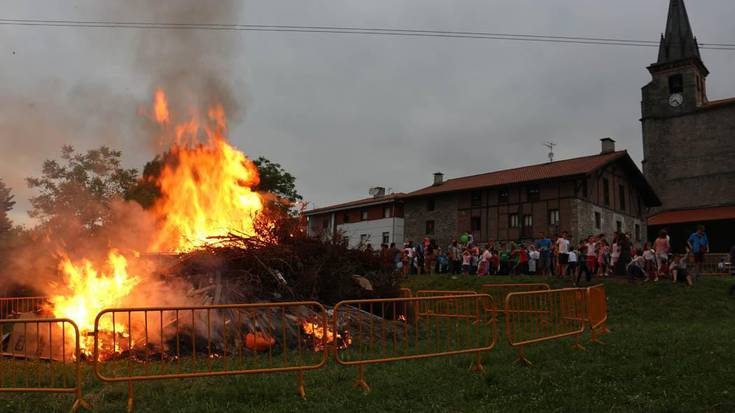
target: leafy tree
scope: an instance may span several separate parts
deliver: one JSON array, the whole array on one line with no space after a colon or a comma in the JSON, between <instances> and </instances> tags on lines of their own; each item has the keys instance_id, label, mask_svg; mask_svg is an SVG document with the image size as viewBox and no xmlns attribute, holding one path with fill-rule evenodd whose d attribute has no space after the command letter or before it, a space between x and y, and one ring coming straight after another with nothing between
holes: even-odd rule
<instances>
[{"instance_id":1,"label":"leafy tree","mask_svg":"<svg viewBox=\"0 0 735 413\"><path fill-rule=\"evenodd\" d=\"M7 213L12 209L15 203L13 200L14 195L11 194L11 190L4 183L0 178L0 236L1 236L9 232L12 228L12 223Z\"/></svg>"},{"instance_id":2,"label":"leafy tree","mask_svg":"<svg viewBox=\"0 0 735 413\"><path fill-rule=\"evenodd\" d=\"M137 171L133 169L126 169L121 166L121 152L103 146L98 149L90 150L85 153L77 153L71 146L65 145L61 151L61 162L54 160L46 160L43 164L41 178L27 178L28 187L38 189L41 194L30 199L32 207L29 215L46 223L59 219L67 220L74 218L85 228L91 230L105 224L109 218L111 201L124 195L137 182Z\"/></svg>"},{"instance_id":3,"label":"leafy tree","mask_svg":"<svg viewBox=\"0 0 735 413\"><path fill-rule=\"evenodd\" d=\"M271 193L291 202L295 202L303 198L297 191L295 185L295 177L283 169L281 165L273 162L263 157L258 157L254 162L259 171L260 179L260 183L256 188L258 191Z\"/></svg>"},{"instance_id":4,"label":"leafy tree","mask_svg":"<svg viewBox=\"0 0 735 413\"><path fill-rule=\"evenodd\" d=\"M262 156L253 161L258 169L260 179L260 183L255 189L261 192L273 194L285 201L276 202L280 206L288 209L289 204L302 199L295 187L295 177L283 169L281 165L272 162ZM160 196L160 191L156 184L157 178L159 177L164 164L176 161L170 157L168 152L156 157L144 166L142 178L126 193L126 199L135 201L145 208L150 208Z\"/></svg>"}]
</instances>

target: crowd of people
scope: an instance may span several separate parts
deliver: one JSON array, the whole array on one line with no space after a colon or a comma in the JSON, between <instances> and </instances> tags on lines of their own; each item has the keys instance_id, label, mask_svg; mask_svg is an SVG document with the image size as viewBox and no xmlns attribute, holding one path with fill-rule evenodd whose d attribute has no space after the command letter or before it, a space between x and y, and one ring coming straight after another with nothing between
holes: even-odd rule
<instances>
[{"instance_id":1,"label":"crowd of people","mask_svg":"<svg viewBox=\"0 0 735 413\"><path fill-rule=\"evenodd\" d=\"M670 236L663 229L652 243L635 244L628 233L616 233L609 241L604 234L591 235L582 240L572 240L566 231L549 238L542 231L534 241L476 243L470 234L464 234L453 240L445 247L437 245L436 241L428 237L419 242L407 240L400 249L394 244L382 244L379 253L386 271L400 271L406 276L417 274L459 274L483 276L494 275L534 275L564 277L569 278L576 286L583 278L589 283L593 277L604 277L618 275L645 280L657 281L662 278L685 283L691 286L701 272L705 254L709 252L709 241L702 226L688 238L686 253L672 254ZM690 271L690 260L695 264Z\"/></svg>"}]
</instances>

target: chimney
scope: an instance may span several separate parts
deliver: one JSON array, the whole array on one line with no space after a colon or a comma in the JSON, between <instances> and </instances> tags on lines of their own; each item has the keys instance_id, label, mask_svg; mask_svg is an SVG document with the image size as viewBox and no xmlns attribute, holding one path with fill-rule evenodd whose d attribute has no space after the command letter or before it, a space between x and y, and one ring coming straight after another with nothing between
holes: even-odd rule
<instances>
[{"instance_id":1,"label":"chimney","mask_svg":"<svg viewBox=\"0 0 735 413\"><path fill-rule=\"evenodd\" d=\"M609 137L604 138L600 139L601 143L601 154L605 154L615 152L615 140Z\"/></svg>"},{"instance_id":2,"label":"chimney","mask_svg":"<svg viewBox=\"0 0 735 413\"><path fill-rule=\"evenodd\" d=\"M444 175L442 172L437 172L433 174L434 179L433 180L433 184L434 186L438 186L442 184Z\"/></svg>"},{"instance_id":3,"label":"chimney","mask_svg":"<svg viewBox=\"0 0 735 413\"><path fill-rule=\"evenodd\" d=\"M369 194L375 198L379 198L385 196L385 188L383 187L374 187L369 189Z\"/></svg>"}]
</instances>

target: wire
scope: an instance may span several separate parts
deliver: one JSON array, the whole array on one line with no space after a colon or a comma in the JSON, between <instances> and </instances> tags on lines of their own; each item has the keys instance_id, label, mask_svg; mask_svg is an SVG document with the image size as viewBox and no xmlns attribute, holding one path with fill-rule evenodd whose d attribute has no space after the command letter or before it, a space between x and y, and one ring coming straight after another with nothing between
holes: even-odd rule
<instances>
[{"instance_id":1,"label":"wire","mask_svg":"<svg viewBox=\"0 0 735 413\"><path fill-rule=\"evenodd\" d=\"M600 37L578 36L563 36L462 31L404 29L327 26L273 25L201 23L177 23L97 21L31 19L0 19L0 25L25 26L100 28L143 29L205 30L216 31L246 31L344 34L391 36L455 38L522 41L531 42L624 46L635 47L659 47L659 41L640 40ZM735 43L699 43L700 49L717 50L735 50Z\"/></svg>"}]
</instances>

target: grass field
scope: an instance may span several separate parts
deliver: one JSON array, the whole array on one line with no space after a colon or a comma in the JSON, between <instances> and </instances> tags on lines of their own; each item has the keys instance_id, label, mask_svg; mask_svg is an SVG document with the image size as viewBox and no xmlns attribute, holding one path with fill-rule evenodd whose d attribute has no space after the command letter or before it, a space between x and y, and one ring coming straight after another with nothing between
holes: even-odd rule
<instances>
[{"instance_id":1,"label":"grass field","mask_svg":"<svg viewBox=\"0 0 735 413\"><path fill-rule=\"evenodd\" d=\"M501 335L498 347L483 356L487 372L480 374L468 371L471 355L371 366L366 369L366 377L372 389L368 394L352 388L357 369L338 367L331 362L324 369L306 374L307 400L301 401L295 396L296 374L280 374L138 383L135 387L136 410L140 412L206 412L211 411L300 412L376 412L389 411L412 412L735 412L735 297L727 296L727 289L732 282L730 278L706 278L691 288L664 282L637 285L618 280L606 281L610 334L604 336L605 345L588 345L586 353L570 348L572 339L544 343L528 347L525 355L535 363L531 368L513 364L515 354ZM40 412L67 411L72 402L72 396L0 394L0 412ZM125 411L126 384L104 385L92 378L92 373L86 370L84 391L95 412ZM474 289L487 279L420 276L405 283L411 289ZM539 279L513 277L513 281L535 281ZM553 287L565 286L556 280Z\"/></svg>"}]
</instances>

